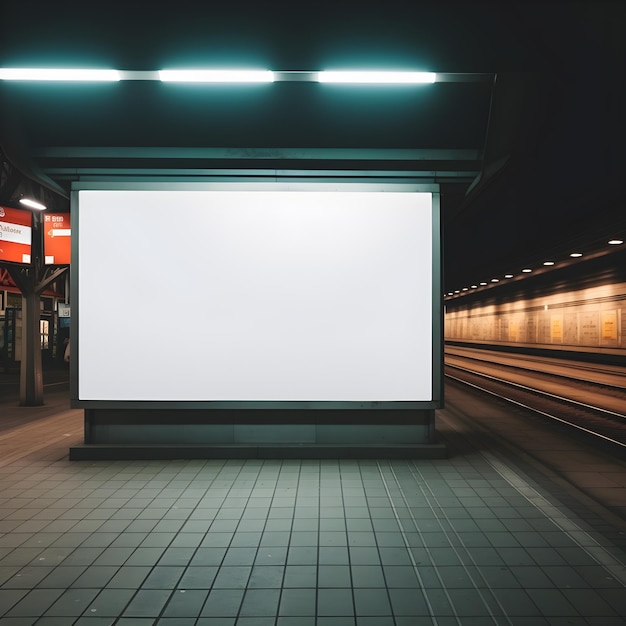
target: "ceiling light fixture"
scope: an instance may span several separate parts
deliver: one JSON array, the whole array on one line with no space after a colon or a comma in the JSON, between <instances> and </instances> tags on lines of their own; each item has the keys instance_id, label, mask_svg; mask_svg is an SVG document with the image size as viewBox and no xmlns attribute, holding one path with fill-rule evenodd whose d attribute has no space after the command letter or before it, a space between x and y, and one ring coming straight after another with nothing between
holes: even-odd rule
<instances>
[{"instance_id":1,"label":"ceiling light fixture","mask_svg":"<svg viewBox=\"0 0 626 626\"><path fill-rule=\"evenodd\" d=\"M513 278L514 275L512 274L506 274L505 273L504 278L508 279Z\"/></svg>"},{"instance_id":2,"label":"ceiling light fixture","mask_svg":"<svg viewBox=\"0 0 626 626\"><path fill-rule=\"evenodd\" d=\"M608 241L608 244L613 245L619 245L624 243L623 240L619 239L613 239Z\"/></svg>"},{"instance_id":3,"label":"ceiling light fixture","mask_svg":"<svg viewBox=\"0 0 626 626\"><path fill-rule=\"evenodd\" d=\"M186 82L209 83L265 83L274 82L274 72L267 70L246 70L236 69L230 70L218 69L200 69L196 70L159 70L159 79L163 82Z\"/></svg>"},{"instance_id":4,"label":"ceiling light fixture","mask_svg":"<svg viewBox=\"0 0 626 626\"><path fill-rule=\"evenodd\" d=\"M46 210L47 206L41 203L31 199L27 198L20 198L19 202L27 207L41 211Z\"/></svg>"},{"instance_id":5,"label":"ceiling light fixture","mask_svg":"<svg viewBox=\"0 0 626 626\"><path fill-rule=\"evenodd\" d=\"M578 258L583 256L583 254L578 252L575 252L570 254L570 257L574 258Z\"/></svg>"},{"instance_id":6,"label":"ceiling light fixture","mask_svg":"<svg viewBox=\"0 0 626 626\"><path fill-rule=\"evenodd\" d=\"M525 268L521 270L524 273L531 273L532 271L533 270L529 268Z\"/></svg>"},{"instance_id":7,"label":"ceiling light fixture","mask_svg":"<svg viewBox=\"0 0 626 626\"><path fill-rule=\"evenodd\" d=\"M89 82L94 81L99 82L103 82L119 81L121 77L117 70L105 69L72 69L50 68L0 68L0 79L5 80L28 81L82 81Z\"/></svg>"},{"instance_id":8,"label":"ceiling light fixture","mask_svg":"<svg viewBox=\"0 0 626 626\"><path fill-rule=\"evenodd\" d=\"M365 84L423 84L436 82L436 73L430 72L390 71L321 71L317 73L317 81L324 83Z\"/></svg>"},{"instance_id":9,"label":"ceiling light fixture","mask_svg":"<svg viewBox=\"0 0 626 626\"><path fill-rule=\"evenodd\" d=\"M545 266L551 266L555 265L555 262L553 261L546 261L542 264Z\"/></svg>"}]
</instances>

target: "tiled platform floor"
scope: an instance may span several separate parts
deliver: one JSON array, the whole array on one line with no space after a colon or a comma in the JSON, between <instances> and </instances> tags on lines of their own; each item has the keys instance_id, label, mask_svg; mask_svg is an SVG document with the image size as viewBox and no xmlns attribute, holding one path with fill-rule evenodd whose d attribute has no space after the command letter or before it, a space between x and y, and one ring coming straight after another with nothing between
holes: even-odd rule
<instances>
[{"instance_id":1,"label":"tiled platform floor","mask_svg":"<svg viewBox=\"0 0 626 626\"><path fill-rule=\"evenodd\" d=\"M481 457L429 462L252 461L100 462L87 466L65 462L5 468L2 474L0 537L0 611L3 626L33 624L66 626L70 624L248 625L263 626L426 624L533 624L624 624L626 591L620 581L592 557L599 547L592 538L574 528L567 534Z\"/></svg>"},{"instance_id":2,"label":"tiled platform floor","mask_svg":"<svg viewBox=\"0 0 626 626\"><path fill-rule=\"evenodd\" d=\"M0 464L0 626L152 626L458 626L625 625L626 608L626 567L618 560L624 556L534 483L494 450L457 449L450 459L427 461L239 460L68 462L63 443ZM65 429L73 411L59 411ZM46 429L54 425L47 409Z\"/></svg>"}]
</instances>

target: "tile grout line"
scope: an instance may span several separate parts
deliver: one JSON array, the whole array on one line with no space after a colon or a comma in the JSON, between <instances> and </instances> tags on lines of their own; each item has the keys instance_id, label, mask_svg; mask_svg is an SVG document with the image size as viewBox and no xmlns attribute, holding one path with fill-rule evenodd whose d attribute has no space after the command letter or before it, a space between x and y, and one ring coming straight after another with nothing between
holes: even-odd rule
<instances>
[{"instance_id":1,"label":"tile grout line","mask_svg":"<svg viewBox=\"0 0 626 626\"><path fill-rule=\"evenodd\" d=\"M396 521L399 527L401 536L411 562L413 568L421 588L429 611L429 615L435 624L438 624L438 619L424 586L423 580L419 571L419 567L411 550L411 547L403 525L393 501L387 481L386 481L379 461L377 461L378 470L386 492L390 502L390 506L393 512ZM452 610L457 623L461 625L461 620L436 567L435 572ZM419 536L423 540L423 534L411 512L411 518ZM422 540L424 548L432 563L434 563L430 551L430 547ZM402 497L409 511L410 509L403 495ZM394 474L397 483L402 494L403 492Z\"/></svg>"}]
</instances>

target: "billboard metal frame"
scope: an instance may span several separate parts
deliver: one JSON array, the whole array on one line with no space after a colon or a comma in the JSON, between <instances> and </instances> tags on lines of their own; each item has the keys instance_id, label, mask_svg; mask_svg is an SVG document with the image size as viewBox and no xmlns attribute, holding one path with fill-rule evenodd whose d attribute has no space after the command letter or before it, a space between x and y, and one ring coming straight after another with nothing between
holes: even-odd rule
<instances>
[{"instance_id":1,"label":"billboard metal frame","mask_svg":"<svg viewBox=\"0 0 626 626\"><path fill-rule=\"evenodd\" d=\"M72 407L93 410L129 411L150 409L157 410L198 410L218 413L224 410L257 410L261 413L278 410L314 410L333 411L358 410L371 413L370 419L377 422L377 411L417 410L430 411L443 407L443 364L442 243L439 184L426 184L393 177L330 177L306 171L297 176L277 177L272 180L256 180L252 177L228 177L225 183L223 178L188 181L181 177L156 180L154 176L141 177L105 176L73 182L71 194L72 220L72 260L70 277L72 310L71 324L72 354L80 357L79 333L80 313L78 290L80 267L78 252L80 215L78 200L79 190L205 190L225 189L286 190L290 183L295 183L294 188L302 188L302 184L311 189L337 190L349 188L355 191L381 191L428 192L432 194L432 367L432 395L429 401L381 401L377 402L341 401L188 401L80 400L78 382L79 370L76 357L70 364L70 395Z\"/></svg>"}]
</instances>

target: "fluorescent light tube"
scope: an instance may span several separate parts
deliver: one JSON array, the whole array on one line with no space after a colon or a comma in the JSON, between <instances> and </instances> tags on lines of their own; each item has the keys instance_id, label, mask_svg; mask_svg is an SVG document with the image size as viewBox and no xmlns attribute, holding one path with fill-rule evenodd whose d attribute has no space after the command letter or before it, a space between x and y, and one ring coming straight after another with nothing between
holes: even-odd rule
<instances>
[{"instance_id":1,"label":"fluorescent light tube","mask_svg":"<svg viewBox=\"0 0 626 626\"><path fill-rule=\"evenodd\" d=\"M241 83L274 82L274 75L272 71L264 70L159 70L159 79L164 82L178 82Z\"/></svg>"},{"instance_id":2,"label":"fluorescent light tube","mask_svg":"<svg viewBox=\"0 0 626 626\"><path fill-rule=\"evenodd\" d=\"M103 69L71 69L49 68L0 68L0 80L48 81L120 81L120 75L117 70Z\"/></svg>"},{"instance_id":3,"label":"fluorescent light tube","mask_svg":"<svg viewBox=\"0 0 626 626\"><path fill-rule=\"evenodd\" d=\"M47 206L31 199L26 198L22 198L18 201L22 204L31 208L42 211L47 209Z\"/></svg>"},{"instance_id":4,"label":"fluorescent light tube","mask_svg":"<svg viewBox=\"0 0 626 626\"><path fill-rule=\"evenodd\" d=\"M388 71L321 71L317 73L317 82L332 83L393 84L412 84L435 83L437 74L430 72Z\"/></svg>"}]
</instances>

